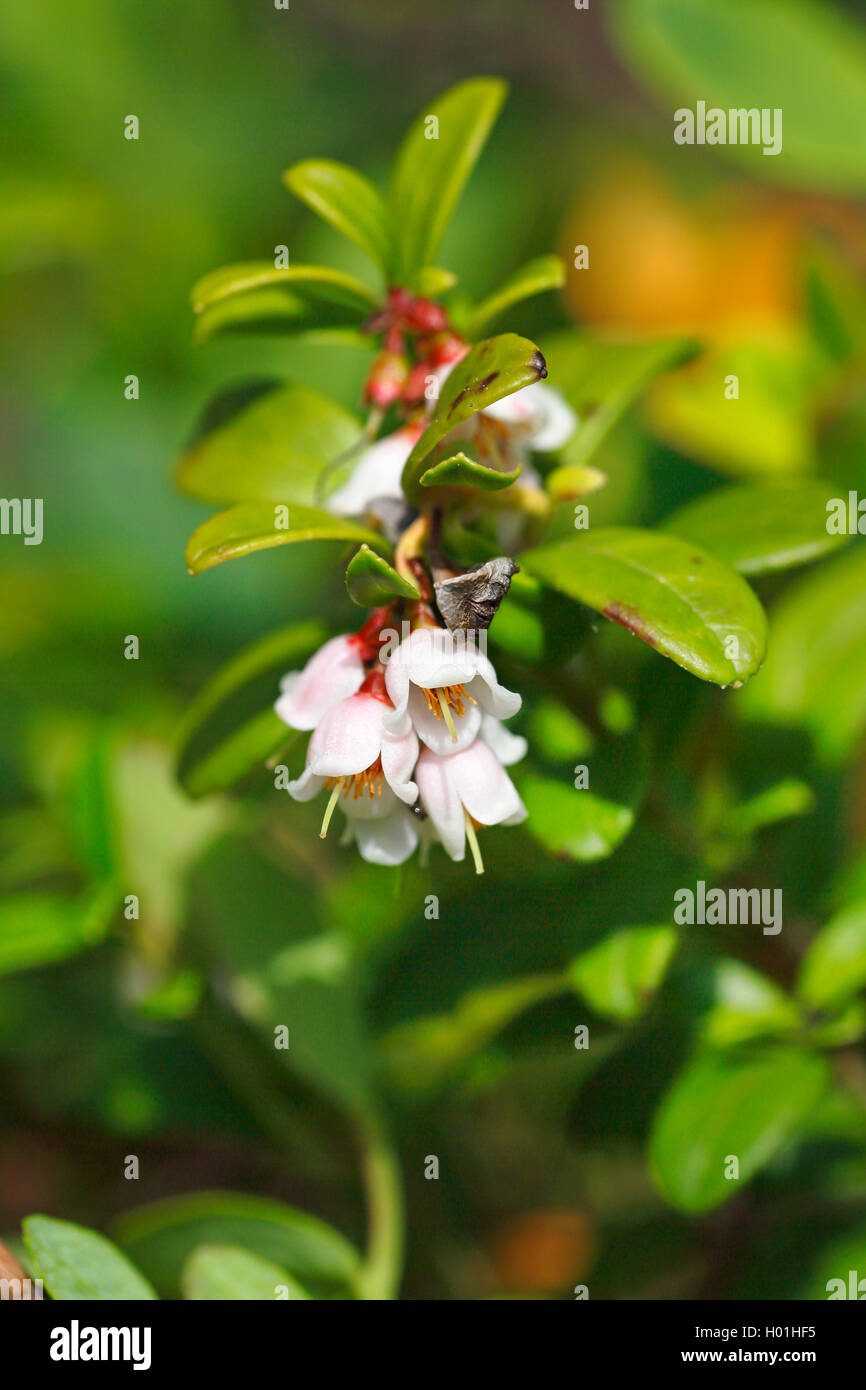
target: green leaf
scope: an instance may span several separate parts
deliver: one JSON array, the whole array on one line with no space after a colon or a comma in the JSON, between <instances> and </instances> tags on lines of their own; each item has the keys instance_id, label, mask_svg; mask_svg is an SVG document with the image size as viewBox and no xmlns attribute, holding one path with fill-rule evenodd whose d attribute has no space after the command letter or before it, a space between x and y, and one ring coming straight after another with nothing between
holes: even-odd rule
<instances>
[{"instance_id":1,"label":"green leaf","mask_svg":"<svg viewBox=\"0 0 866 1390\"><path fill-rule=\"evenodd\" d=\"M863 1299L860 1283L866 1269L866 1226L861 1225L853 1231L849 1229L842 1235L832 1240L822 1251L802 1290L793 1296L799 1299L814 1301Z\"/></svg>"},{"instance_id":2,"label":"green leaf","mask_svg":"<svg viewBox=\"0 0 866 1390\"><path fill-rule=\"evenodd\" d=\"M502 490L515 482L523 469L520 463L511 471L501 471L481 464L464 453L461 452L430 467L421 475L419 482L422 487L461 487L492 491Z\"/></svg>"},{"instance_id":3,"label":"green leaf","mask_svg":"<svg viewBox=\"0 0 866 1390\"><path fill-rule=\"evenodd\" d=\"M765 158L760 145L731 143L715 146L715 152L744 164L760 178L778 178L811 191L862 192L866 186L866 50L860 31L835 8L803 0L737 0L721 5L714 0L626 0L610 9L613 36L627 61L669 102L693 106L701 98L708 108L780 108L784 114L782 153ZM743 42L743 24L748 25L748 43Z\"/></svg>"},{"instance_id":4,"label":"green leaf","mask_svg":"<svg viewBox=\"0 0 866 1390\"><path fill-rule=\"evenodd\" d=\"M366 1025L351 965L351 954L341 936L319 935L290 946L271 958L265 966L237 977L231 986L233 1001L240 1015L260 1030L267 1045L273 1047L276 1026L285 1026L289 1033L289 1047L277 1050L277 1058L351 1115L360 1118L374 1111L375 1103Z\"/></svg>"},{"instance_id":5,"label":"green leaf","mask_svg":"<svg viewBox=\"0 0 866 1390\"><path fill-rule=\"evenodd\" d=\"M664 524L666 530L698 545L745 575L754 575L782 570L808 562L844 544L847 537L828 534L827 500L835 491L829 483L810 480L798 480L774 486L742 486L727 488L702 496L675 512Z\"/></svg>"},{"instance_id":6,"label":"green leaf","mask_svg":"<svg viewBox=\"0 0 866 1390\"><path fill-rule=\"evenodd\" d=\"M312 294L281 286L272 286L250 291L217 301L198 314L194 323L193 342L198 346L224 334L292 334L319 341L348 341L369 351L370 339L359 330L364 318L358 308L325 300Z\"/></svg>"},{"instance_id":7,"label":"green leaf","mask_svg":"<svg viewBox=\"0 0 866 1390\"><path fill-rule=\"evenodd\" d=\"M213 402L204 416L196 438L180 462L176 476L177 485L190 496L221 504L292 501L304 504L314 503L318 481L324 470L359 441L362 427L349 412L314 390L299 384L269 384L224 394Z\"/></svg>"},{"instance_id":8,"label":"green leaf","mask_svg":"<svg viewBox=\"0 0 866 1390\"><path fill-rule=\"evenodd\" d=\"M466 334L471 340L480 337L492 321L517 303L541 293L562 287L565 282L565 267L561 257L554 255L544 255L529 262L518 270L497 290L470 312L466 325Z\"/></svg>"},{"instance_id":9,"label":"green leaf","mask_svg":"<svg viewBox=\"0 0 866 1390\"><path fill-rule=\"evenodd\" d=\"M323 159L308 159L291 167L283 176L286 186L300 199L332 226L356 244L387 273L393 260L391 231L384 202L376 187L356 169L335 161Z\"/></svg>"},{"instance_id":10,"label":"green leaf","mask_svg":"<svg viewBox=\"0 0 866 1390\"><path fill-rule=\"evenodd\" d=\"M861 902L842 911L823 927L811 943L802 962L796 991L808 1006L824 1009L837 1006L846 1002L866 986L866 902Z\"/></svg>"},{"instance_id":11,"label":"green leaf","mask_svg":"<svg viewBox=\"0 0 866 1390\"><path fill-rule=\"evenodd\" d=\"M153 1300L157 1296L152 1287L127 1258L104 1236L73 1223L40 1215L32 1215L23 1221L24 1242L33 1262L35 1274L42 1279L52 1298L58 1301L97 1300Z\"/></svg>"},{"instance_id":12,"label":"green leaf","mask_svg":"<svg viewBox=\"0 0 866 1390\"><path fill-rule=\"evenodd\" d=\"M305 505L288 504L244 503L216 515L205 522L194 532L187 545L185 557L190 574L197 574L226 561L280 545L313 540L335 540L365 542L377 550L390 549L388 542L381 536L354 522Z\"/></svg>"},{"instance_id":13,"label":"green leaf","mask_svg":"<svg viewBox=\"0 0 866 1390\"><path fill-rule=\"evenodd\" d=\"M647 398L644 414L647 425L658 438L697 461L734 477L788 477L809 471L814 465L816 422L821 390L830 388L826 359L801 329L769 332L764 338L756 334L713 346L685 370L657 380ZM737 398L725 398L726 378L735 376L741 385Z\"/></svg>"},{"instance_id":14,"label":"green leaf","mask_svg":"<svg viewBox=\"0 0 866 1390\"><path fill-rule=\"evenodd\" d=\"M698 351L698 343L682 337L647 343L609 341L567 331L545 339L545 353L551 380L566 397L579 416L580 424L577 432L562 452L568 466L584 466L599 447L615 424L655 377L687 360Z\"/></svg>"},{"instance_id":15,"label":"green leaf","mask_svg":"<svg viewBox=\"0 0 866 1390\"><path fill-rule=\"evenodd\" d=\"M758 1037L788 1034L801 1023L801 1015L797 1007L774 981L735 958L722 958L712 963L710 979L711 1005L702 1020L702 1036L709 1045L716 1047L729 1047Z\"/></svg>"},{"instance_id":16,"label":"green leaf","mask_svg":"<svg viewBox=\"0 0 866 1390\"><path fill-rule=\"evenodd\" d=\"M759 668L765 654L766 620L761 604L743 579L720 561L679 538L631 528L593 528L574 538L521 553L521 565L549 585L608 617L693 674L723 686L742 683Z\"/></svg>"},{"instance_id":17,"label":"green leaf","mask_svg":"<svg viewBox=\"0 0 866 1390\"><path fill-rule=\"evenodd\" d=\"M819 755L829 763L839 763L857 746L866 723L866 546L859 544L789 586L772 612L772 642L761 677L748 691L738 710L745 717L777 724L804 726L813 736Z\"/></svg>"},{"instance_id":18,"label":"green leaf","mask_svg":"<svg viewBox=\"0 0 866 1390\"><path fill-rule=\"evenodd\" d=\"M535 344L514 334L502 334L476 344L457 365L447 378L428 427L417 441L404 468L401 484L407 496L413 498L429 454L449 433L473 415L506 396L545 377L547 373L544 359Z\"/></svg>"},{"instance_id":19,"label":"green leaf","mask_svg":"<svg viewBox=\"0 0 866 1390\"><path fill-rule=\"evenodd\" d=\"M76 898L45 891L7 895L0 905L0 975L43 966L67 958L104 941L122 895L116 885L109 883Z\"/></svg>"},{"instance_id":20,"label":"green leaf","mask_svg":"<svg viewBox=\"0 0 866 1390\"><path fill-rule=\"evenodd\" d=\"M224 1244L210 1244L197 1247L190 1255L183 1268L181 1282L184 1298L193 1301L305 1301L310 1297L303 1289L283 1268L241 1247Z\"/></svg>"},{"instance_id":21,"label":"green leaf","mask_svg":"<svg viewBox=\"0 0 866 1390\"><path fill-rule=\"evenodd\" d=\"M306 296L336 304L355 311L359 317L367 316L378 305L379 297L358 279L342 271L328 267L303 265L278 268L271 261L242 263L228 266L207 274L194 285L191 298L194 312L199 315L217 304L240 295L270 287L297 288Z\"/></svg>"},{"instance_id":22,"label":"green leaf","mask_svg":"<svg viewBox=\"0 0 866 1390\"><path fill-rule=\"evenodd\" d=\"M292 743L296 736L273 711L282 675L302 664L328 637L326 630L316 621L284 628L259 640L242 650L204 686L189 706L177 736L177 776L190 796L198 797L228 787Z\"/></svg>"},{"instance_id":23,"label":"green leaf","mask_svg":"<svg viewBox=\"0 0 866 1390\"><path fill-rule=\"evenodd\" d=\"M619 1022L629 1022L641 1014L664 978L677 943L677 933L672 926L629 928L617 931L571 962L567 972L571 985L596 1013Z\"/></svg>"},{"instance_id":24,"label":"green leaf","mask_svg":"<svg viewBox=\"0 0 866 1390\"><path fill-rule=\"evenodd\" d=\"M420 1017L392 1029L380 1040L380 1050L390 1079L408 1093L424 1093L440 1085L475 1053L485 1047L510 1023L522 1013L544 1000L565 992L568 983L561 974L549 972L470 990L450 1012Z\"/></svg>"},{"instance_id":25,"label":"green leaf","mask_svg":"<svg viewBox=\"0 0 866 1390\"><path fill-rule=\"evenodd\" d=\"M423 266L411 277L408 288L417 296L437 299L445 294L458 283L458 277L453 271L437 266Z\"/></svg>"},{"instance_id":26,"label":"green leaf","mask_svg":"<svg viewBox=\"0 0 866 1390\"><path fill-rule=\"evenodd\" d=\"M664 1098L655 1119L650 1142L651 1171L660 1190L672 1205L691 1215L709 1210L738 1194L742 1186L773 1158L777 1151L796 1135L828 1084L828 1071L823 1058L803 1051L780 1048L750 1059L723 1052L700 1057L682 1071ZM738 1160L739 1180L724 1176L732 1156Z\"/></svg>"},{"instance_id":27,"label":"green leaf","mask_svg":"<svg viewBox=\"0 0 866 1390\"><path fill-rule=\"evenodd\" d=\"M420 599L420 591L416 584L406 579L366 545L362 545L350 561L346 573L346 585L350 598L362 607L372 608L393 602L395 598L415 600Z\"/></svg>"},{"instance_id":28,"label":"green leaf","mask_svg":"<svg viewBox=\"0 0 866 1390\"><path fill-rule=\"evenodd\" d=\"M313 1294L352 1290L360 1267L359 1254L337 1230L288 1204L232 1192L204 1192L151 1203L121 1216L114 1222L113 1233L119 1245L145 1271L163 1297L180 1297L182 1272L188 1256L200 1245L236 1245L285 1269Z\"/></svg>"},{"instance_id":29,"label":"green leaf","mask_svg":"<svg viewBox=\"0 0 866 1390\"><path fill-rule=\"evenodd\" d=\"M633 828L637 812L646 788L646 751L638 741L631 739L620 744L608 743L589 766L589 786L576 787L574 769L559 777L517 771L516 778L520 793L529 813L526 827L529 833L552 854L585 863L592 863L611 855Z\"/></svg>"},{"instance_id":30,"label":"green leaf","mask_svg":"<svg viewBox=\"0 0 866 1390\"><path fill-rule=\"evenodd\" d=\"M397 278L405 280L421 267L433 262L449 219L487 139L507 93L507 87L499 78L476 78L459 83L426 106L408 132L396 156L389 188L388 202L397 245Z\"/></svg>"}]
</instances>

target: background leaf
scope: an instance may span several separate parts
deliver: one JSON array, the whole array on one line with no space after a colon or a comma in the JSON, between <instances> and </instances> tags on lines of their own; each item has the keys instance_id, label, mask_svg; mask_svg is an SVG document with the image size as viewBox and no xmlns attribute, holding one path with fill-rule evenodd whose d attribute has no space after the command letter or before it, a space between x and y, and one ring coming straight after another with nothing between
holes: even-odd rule
<instances>
[{"instance_id":1,"label":"background leaf","mask_svg":"<svg viewBox=\"0 0 866 1390\"><path fill-rule=\"evenodd\" d=\"M771 487L740 486L714 491L684 506L665 521L665 530L692 541L745 575L768 573L805 563L845 544L847 537L828 534L826 503L838 492L829 483L812 480L802 480Z\"/></svg>"},{"instance_id":2,"label":"background leaf","mask_svg":"<svg viewBox=\"0 0 866 1390\"><path fill-rule=\"evenodd\" d=\"M714 146L718 153L747 164L753 174L814 188L856 193L866 188L866 55L861 35L838 10L806 0L732 0L721 6L713 0L621 0L609 10L613 35L628 62L669 100L693 105L698 98L720 108L781 108L784 112L782 154L762 158L759 147L735 145ZM743 43L743 24L748 26L748 43Z\"/></svg>"},{"instance_id":3,"label":"background leaf","mask_svg":"<svg viewBox=\"0 0 866 1390\"><path fill-rule=\"evenodd\" d=\"M181 1278L184 1297L192 1301L274 1301L280 1288L287 1290L287 1295L280 1293L280 1298L286 1301L302 1301L309 1297L298 1282L279 1266L239 1246L210 1244L197 1247L190 1255L185 1263Z\"/></svg>"},{"instance_id":4,"label":"background leaf","mask_svg":"<svg viewBox=\"0 0 866 1390\"><path fill-rule=\"evenodd\" d=\"M671 1204L688 1214L707 1211L738 1194L742 1184L767 1164L782 1145L793 1137L817 1102L827 1082L827 1068L820 1056L782 1048L751 1059L718 1054L699 1057L682 1072L663 1100L654 1122L650 1148L651 1170L662 1193ZM739 1161L739 1179L726 1179L724 1169L731 1155Z\"/></svg>"},{"instance_id":5,"label":"background leaf","mask_svg":"<svg viewBox=\"0 0 866 1390\"><path fill-rule=\"evenodd\" d=\"M677 943L677 932L670 926L628 928L613 933L590 950L577 957L567 969L571 985L596 1013L620 1022L627 1022L639 1016L663 980Z\"/></svg>"},{"instance_id":6,"label":"background leaf","mask_svg":"<svg viewBox=\"0 0 866 1390\"><path fill-rule=\"evenodd\" d=\"M114 1233L119 1245L148 1275L163 1297L180 1297L182 1271L189 1254L200 1245L236 1245L284 1268L312 1293L347 1291L353 1288L360 1264L358 1254L338 1231L307 1214L280 1202L228 1192L206 1192L155 1202L125 1214L115 1222Z\"/></svg>"},{"instance_id":7,"label":"background leaf","mask_svg":"<svg viewBox=\"0 0 866 1390\"><path fill-rule=\"evenodd\" d=\"M73 1223L40 1215L32 1215L23 1222L24 1240L37 1274L54 1300L152 1300L156 1298L154 1290L123 1254L104 1236Z\"/></svg>"}]
</instances>

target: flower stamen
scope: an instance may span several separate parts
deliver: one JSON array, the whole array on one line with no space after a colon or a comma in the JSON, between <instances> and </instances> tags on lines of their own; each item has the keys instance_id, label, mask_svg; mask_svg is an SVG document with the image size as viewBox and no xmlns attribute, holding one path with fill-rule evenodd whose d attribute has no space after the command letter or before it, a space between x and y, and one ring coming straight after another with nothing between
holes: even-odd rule
<instances>
[{"instance_id":1,"label":"flower stamen","mask_svg":"<svg viewBox=\"0 0 866 1390\"><path fill-rule=\"evenodd\" d=\"M445 686L433 689L422 688L428 707L437 719L442 716L449 730L452 742L457 743L458 737L453 716L461 717L466 713L465 702L477 704L476 700L468 694L462 684L451 686Z\"/></svg>"},{"instance_id":2,"label":"flower stamen","mask_svg":"<svg viewBox=\"0 0 866 1390\"><path fill-rule=\"evenodd\" d=\"M476 834L476 823L464 807L464 815L466 830L466 834L470 847L475 866L475 871L477 875L482 875L485 871Z\"/></svg>"}]
</instances>

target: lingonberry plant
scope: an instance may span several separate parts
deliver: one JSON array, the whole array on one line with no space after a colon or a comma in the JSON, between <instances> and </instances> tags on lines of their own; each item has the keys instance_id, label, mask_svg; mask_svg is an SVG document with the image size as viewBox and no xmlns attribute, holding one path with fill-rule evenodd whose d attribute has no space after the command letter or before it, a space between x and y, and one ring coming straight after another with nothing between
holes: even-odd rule
<instances>
[{"instance_id":1,"label":"lingonberry plant","mask_svg":"<svg viewBox=\"0 0 866 1390\"><path fill-rule=\"evenodd\" d=\"M335 403L302 395L307 450L301 470L293 467L292 415L286 414L285 452L264 473L242 463L230 477L218 452L195 451L179 473L186 490L236 504L203 524L188 542L187 561L191 573L279 544L327 539L356 543L345 573L349 597L371 612L354 632L329 638L304 667L284 677L275 714L292 731L311 731L304 770L285 787L299 801L328 792L320 835L325 836L337 805L345 815L345 836L374 864L397 865L438 843L456 861L470 848L477 874L484 871L479 829L523 821L528 811L505 768L523 757L528 745L503 724L521 708L521 695L502 686L487 652L487 635L517 658L542 657L553 626L563 653L578 651L582 634L578 605L597 610L701 678L726 686L741 686L762 662L766 623L760 603L735 569L685 535L590 525L585 497L605 484L586 459L602 434L595 403L573 366L570 382L577 409L550 384L545 352L514 332L483 336L495 319L530 296L563 284L564 264L554 255L532 262L478 306L456 296L457 275L434 264L441 235L503 99L502 83L482 78L459 85L422 114L398 153L387 200L357 171L330 161L309 159L286 172L287 187L366 252L381 275L380 289L328 267L261 263L229 267L204 277L193 293L201 338L238 329L349 330L369 344L372 357L362 389L368 415L349 440ZM688 356L690 344L677 342L652 364L655 369ZM251 755L275 757L286 740L272 725L274 747L244 749ZM639 348L626 370L644 367ZM571 602L553 606L548 596L559 593Z\"/></svg>"},{"instance_id":2,"label":"lingonberry plant","mask_svg":"<svg viewBox=\"0 0 866 1390\"><path fill-rule=\"evenodd\" d=\"M133 939L127 993L146 1018L190 1029L280 1151L299 1147L281 1065L344 1117L358 1142L369 1227L365 1253L336 1229L286 1204L223 1192L181 1196L131 1211L113 1224L114 1243L70 1223L35 1215L24 1224L27 1267L58 1298L90 1297L393 1298L402 1276L404 1192L391 1125L426 1178L439 1178L439 1159L404 1121L451 1090L464 1101L495 1086L508 1060L496 1042L536 1006L558 1013L555 1059L518 1088L518 1105L557 1106L594 1077L640 1096L634 1130L649 1130L649 1158L628 1180L688 1217L713 1211L794 1143L821 1135L862 1146L862 1070L845 1051L865 1034L866 936L862 876L822 886L815 932L777 954L781 890L761 878L760 835L812 810L816 794L761 724L801 719L831 763L862 729L862 699L849 691L842 728L825 719L803 632L846 687L837 628L862 604L863 560L846 556L828 568L838 624L826 643L817 617L827 609L821 571L782 608L765 672L743 691L766 659L767 621L753 581L773 595L787 569L823 558L850 538L825 524L826 499L839 489L811 478L693 489L701 494L666 516L664 479L649 477L650 500L630 494L619 454L640 397L659 377L688 395L698 343L681 336L616 341L567 326L532 339L496 326L520 326L530 298L562 287L567 267L554 254L533 259L478 303L439 262L441 240L505 98L503 83L485 77L463 82L427 105L399 148L385 193L356 170L327 159L306 159L284 175L289 190L369 258L370 275L276 258L214 270L193 289L196 341L280 333L307 345L348 344L364 354L354 412L299 380L250 384L219 394L178 469L178 485L192 498L224 507L194 531L185 553L191 575L277 546L304 546L312 578L299 584L310 613L239 652L192 700L181 723L172 787L125 735L58 759L85 809L84 901L66 904L70 933L19 932L11 955L15 968L58 958L103 939L145 840L163 875L154 917ZM815 340L824 335L828 401L839 399L856 351L833 276L815 281ZM228 840L262 837L254 891L233 892ZM220 835L201 895L221 902L184 920L186 869ZM752 942L734 955L712 932L748 924L772 954L766 969ZM120 856L100 817L108 800L118 807L118 839L139 853ZM141 832L141 787L152 790L160 825ZM367 1035L364 991L380 999L373 1040ZM768 862L789 882L799 847ZM418 974L390 1013L382 1002L412 971ZM756 749L743 770L741 716ZM406 931L392 961L375 949ZM448 970L465 952L471 985ZM507 206L490 237L509 239ZM654 530L625 523L634 515L661 519ZM680 466L672 455L653 454L651 467ZM280 864L276 886L263 867L268 854Z\"/></svg>"}]
</instances>

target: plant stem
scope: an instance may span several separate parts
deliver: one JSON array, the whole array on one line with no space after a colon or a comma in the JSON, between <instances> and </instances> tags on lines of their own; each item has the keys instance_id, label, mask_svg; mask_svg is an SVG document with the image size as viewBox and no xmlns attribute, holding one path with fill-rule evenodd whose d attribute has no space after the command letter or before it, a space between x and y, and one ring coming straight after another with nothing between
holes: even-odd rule
<instances>
[{"instance_id":1,"label":"plant stem","mask_svg":"<svg viewBox=\"0 0 866 1390\"><path fill-rule=\"evenodd\" d=\"M366 1197L368 1216L368 1234L366 1255L359 1277L359 1296L366 1300L391 1300L397 1296L402 1273L404 1246L404 1205L402 1183L398 1161L379 1121L373 1117L362 1121L360 1132L362 1151L362 1179Z\"/></svg>"}]
</instances>

